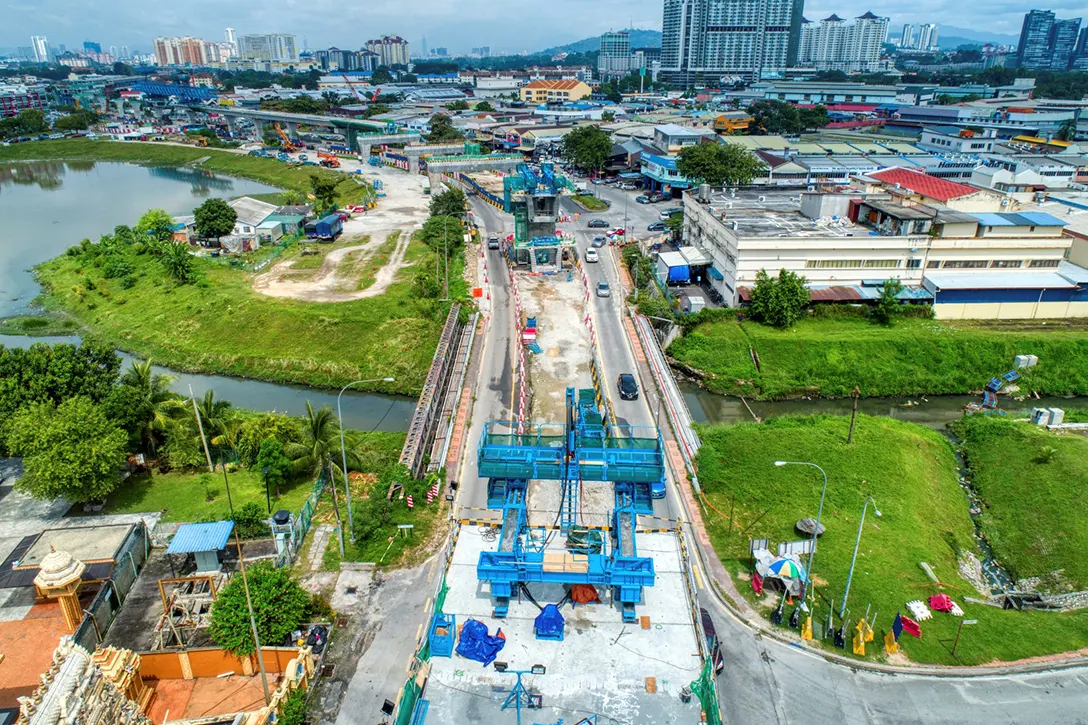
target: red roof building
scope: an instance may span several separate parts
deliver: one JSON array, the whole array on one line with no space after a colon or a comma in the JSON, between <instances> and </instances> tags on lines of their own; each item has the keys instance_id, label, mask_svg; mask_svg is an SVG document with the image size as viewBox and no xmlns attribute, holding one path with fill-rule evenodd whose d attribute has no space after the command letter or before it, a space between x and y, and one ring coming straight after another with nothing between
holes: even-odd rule
<instances>
[{"instance_id":1,"label":"red roof building","mask_svg":"<svg viewBox=\"0 0 1088 725\"><path fill-rule=\"evenodd\" d=\"M901 168L892 168L883 171L872 173L867 175L883 182L887 187L899 186L921 196L944 203L962 197L980 193L979 189L922 173Z\"/></svg>"}]
</instances>

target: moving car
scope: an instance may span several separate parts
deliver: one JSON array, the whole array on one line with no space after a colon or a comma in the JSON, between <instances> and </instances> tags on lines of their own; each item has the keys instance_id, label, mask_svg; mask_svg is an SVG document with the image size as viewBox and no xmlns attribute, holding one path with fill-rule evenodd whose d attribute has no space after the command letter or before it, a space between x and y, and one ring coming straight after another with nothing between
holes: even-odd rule
<instances>
[{"instance_id":1,"label":"moving car","mask_svg":"<svg viewBox=\"0 0 1088 725\"><path fill-rule=\"evenodd\" d=\"M666 231L666 226L664 222L659 221L652 223L647 227L648 231Z\"/></svg>"},{"instance_id":2,"label":"moving car","mask_svg":"<svg viewBox=\"0 0 1088 725\"><path fill-rule=\"evenodd\" d=\"M592 247L597 248L601 248L607 244L607 239L604 235L599 235L594 237L592 241Z\"/></svg>"},{"instance_id":3,"label":"moving car","mask_svg":"<svg viewBox=\"0 0 1088 725\"><path fill-rule=\"evenodd\" d=\"M640 195L635 198L635 202L641 204L651 204L650 198L646 195Z\"/></svg>"},{"instance_id":4,"label":"moving car","mask_svg":"<svg viewBox=\"0 0 1088 725\"><path fill-rule=\"evenodd\" d=\"M632 373L624 373L619 375L618 384L619 395L622 400L638 400L639 390L638 382Z\"/></svg>"},{"instance_id":5,"label":"moving car","mask_svg":"<svg viewBox=\"0 0 1088 725\"><path fill-rule=\"evenodd\" d=\"M590 228L607 228L610 226L608 221L604 219L596 218L590 220L587 225Z\"/></svg>"},{"instance_id":6,"label":"moving car","mask_svg":"<svg viewBox=\"0 0 1088 725\"><path fill-rule=\"evenodd\" d=\"M588 263L595 263L599 262L599 257L598 253L596 249L591 248L586 251L585 256L585 261Z\"/></svg>"},{"instance_id":7,"label":"moving car","mask_svg":"<svg viewBox=\"0 0 1088 725\"><path fill-rule=\"evenodd\" d=\"M719 675L724 669L724 658L721 651L720 642L716 633L716 629L712 619L705 608L700 608L701 621L706 639L706 643L711 655L715 675Z\"/></svg>"},{"instance_id":8,"label":"moving car","mask_svg":"<svg viewBox=\"0 0 1088 725\"><path fill-rule=\"evenodd\" d=\"M602 281L597 284L596 291L596 297L610 297L611 293L609 285L606 281Z\"/></svg>"},{"instance_id":9,"label":"moving car","mask_svg":"<svg viewBox=\"0 0 1088 725\"><path fill-rule=\"evenodd\" d=\"M634 182L621 182L618 187L623 190L634 190L639 188L638 184Z\"/></svg>"},{"instance_id":10,"label":"moving car","mask_svg":"<svg viewBox=\"0 0 1088 725\"><path fill-rule=\"evenodd\" d=\"M668 220L673 214L677 214L682 212L684 210L680 207L671 207L661 211L660 216L661 220Z\"/></svg>"},{"instance_id":11,"label":"moving car","mask_svg":"<svg viewBox=\"0 0 1088 725\"><path fill-rule=\"evenodd\" d=\"M659 481L651 483L650 494L652 499L664 499L666 496L666 491L665 484Z\"/></svg>"},{"instance_id":12,"label":"moving car","mask_svg":"<svg viewBox=\"0 0 1088 725\"><path fill-rule=\"evenodd\" d=\"M500 247L500 239L496 236L491 236L488 240L488 249L494 250L498 250Z\"/></svg>"}]
</instances>

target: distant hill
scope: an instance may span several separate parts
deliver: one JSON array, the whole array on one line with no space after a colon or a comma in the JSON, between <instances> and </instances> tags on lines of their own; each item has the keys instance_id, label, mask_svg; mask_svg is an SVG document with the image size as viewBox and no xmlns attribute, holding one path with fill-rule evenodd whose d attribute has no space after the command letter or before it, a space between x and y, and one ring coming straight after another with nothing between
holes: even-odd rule
<instances>
[{"instance_id":1,"label":"distant hill","mask_svg":"<svg viewBox=\"0 0 1088 725\"><path fill-rule=\"evenodd\" d=\"M568 44L545 49L539 52L546 54L554 54L562 52L576 53L597 52L600 48L600 35L587 38ZM631 49L645 47L661 47L662 35L660 31L640 29L627 29L630 35L630 45Z\"/></svg>"},{"instance_id":2,"label":"distant hill","mask_svg":"<svg viewBox=\"0 0 1088 725\"><path fill-rule=\"evenodd\" d=\"M938 44L943 49L954 49L962 45L970 45L980 47L987 42L997 45L1016 45L1019 41L1019 35L1005 35L950 26L940 25L939 29Z\"/></svg>"}]
</instances>

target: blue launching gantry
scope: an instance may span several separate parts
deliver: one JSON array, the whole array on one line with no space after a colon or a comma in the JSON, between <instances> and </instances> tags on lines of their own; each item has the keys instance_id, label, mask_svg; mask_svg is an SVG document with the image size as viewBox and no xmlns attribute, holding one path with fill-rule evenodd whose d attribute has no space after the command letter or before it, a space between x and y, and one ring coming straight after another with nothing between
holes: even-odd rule
<instances>
[{"instance_id":1,"label":"blue launching gantry","mask_svg":"<svg viewBox=\"0 0 1088 725\"><path fill-rule=\"evenodd\" d=\"M572 246L573 242L560 240L556 235L556 225L561 215L559 196L562 190L573 188L565 177L555 173L552 163L543 163L538 172L526 165L519 166L516 171L503 179L504 200L504 211L513 215L515 223L514 243L509 250L512 262L517 265L527 265L534 270L546 272L562 264L562 248Z\"/></svg>"},{"instance_id":2,"label":"blue launching gantry","mask_svg":"<svg viewBox=\"0 0 1088 725\"><path fill-rule=\"evenodd\" d=\"M653 427L606 425L593 389L566 390L566 420L564 424L526 423L519 435L517 423L487 422L478 449L478 475L488 479L488 506L504 511L498 550L481 552L477 570L479 580L489 580L496 618L506 617L510 598L521 585L536 582L595 585L612 588L623 609L624 622L635 622L634 606L641 601L642 587L654 585L653 560L637 554L635 535L638 514L652 512L651 485L664 483L664 450L659 431ZM583 480L613 482L615 505L612 513L610 547L595 544L577 524L578 497ZM527 483L532 479L561 481L561 500L558 518L563 547L547 550L548 544L557 538L554 531L529 528L527 512Z\"/></svg>"}]
</instances>

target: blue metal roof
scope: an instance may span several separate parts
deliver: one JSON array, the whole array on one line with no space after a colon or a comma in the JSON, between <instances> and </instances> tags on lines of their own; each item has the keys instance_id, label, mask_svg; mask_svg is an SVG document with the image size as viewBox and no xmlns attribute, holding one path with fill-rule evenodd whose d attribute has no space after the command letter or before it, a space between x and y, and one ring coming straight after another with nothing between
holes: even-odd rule
<instances>
[{"instance_id":1,"label":"blue metal roof","mask_svg":"<svg viewBox=\"0 0 1088 725\"><path fill-rule=\"evenodd\" d=\"M166 554L181 554L223 550L226 546L234 527L234 522L229 520L210 523L190 523L180 525L167 550Z\"/></svg>"},{"instance_id":2,"label":"blue metal roof","mask_svg":"<svg viewBox=\"0 0 1088 725\"><path fill-rule=\"evenodd\" d=\"M1046 212L1032 211L1017 212L1017 216L1029 220L1034 226L1067 226L1066 222Z\"/></svg>"},{"instance_id":3,"label":"blue metal roof","mask_svg":"<svg viewBox=\"0 0 1088 725\"><path fill-rule=\"evenodd\" d=\"M1044 212L1027 211L1012 213L976 213L971 215L979 220L981 225L993 227L1000 226L1065 226L1067 223L1056 217Z\"/></svg>"}]
</instances>

